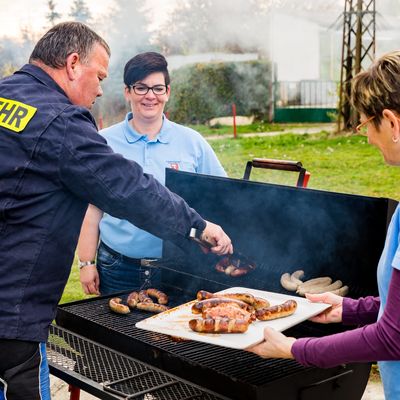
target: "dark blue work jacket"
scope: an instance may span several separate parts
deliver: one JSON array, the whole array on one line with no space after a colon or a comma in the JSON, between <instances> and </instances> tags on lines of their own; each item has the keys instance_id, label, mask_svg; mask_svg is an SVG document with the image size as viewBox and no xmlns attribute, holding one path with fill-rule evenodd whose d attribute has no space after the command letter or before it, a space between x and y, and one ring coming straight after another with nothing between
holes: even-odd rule
<instances>
[{"instance_id":1,"label":"dark blue work jacket","mask_svg":"<svg viewBox=\"0 0 400 400\"><path fill-rule=\"evenodd\" d=\"M186 240L191 227L205 229L205 221L178 196L170 192L149 175L144 174L140 166L113 152L102 137L98 134L94 120L88 110L71 104L63 91L50 76L37 66L25 65L20 71L0 81L0 338L11 338L24 340L43 341L47 340L48 327L55 315L57 305L68 278L82 221L89 202L115 217L128 220L138 226L164 239L172 240L178 244Z\"/></svg>"}]
</instances>

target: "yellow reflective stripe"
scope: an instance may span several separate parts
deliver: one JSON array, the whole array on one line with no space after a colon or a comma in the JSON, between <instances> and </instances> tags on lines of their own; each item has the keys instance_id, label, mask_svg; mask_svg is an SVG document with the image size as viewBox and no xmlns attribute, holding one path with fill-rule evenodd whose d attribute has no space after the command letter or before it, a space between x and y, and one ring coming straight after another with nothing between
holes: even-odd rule
<instances>
[{"instance_id":1,"label":"yellow reflective stripe","mask_svg":"<svg viewBox=\"0 0 400 400\"><path fill-rule=\"evenodd\" d=\"M0 126L4 127L11 130L15 132L21 132L32 118L37 110L37 108L31 106L17 101L4 98L0 97Z\"/></svg>"}]
</instances>

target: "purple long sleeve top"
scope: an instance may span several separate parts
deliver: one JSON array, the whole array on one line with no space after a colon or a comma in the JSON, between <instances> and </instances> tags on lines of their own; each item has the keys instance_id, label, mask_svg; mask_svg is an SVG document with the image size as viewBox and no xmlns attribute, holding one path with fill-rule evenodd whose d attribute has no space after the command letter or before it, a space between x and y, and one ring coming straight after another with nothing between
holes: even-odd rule
<instances>
[{"instance_id":1,"label":"purple long sleeve top","mask_svg":"<svg viewBox=\"0 0 400 400\"><path fill-rule=\"evenodd\" d=\"M344 324L359 325L365 325L359 328L336 334L319 338L300 338L292 345L292 352L296 360L304 366L315 366L325 368L351 362L366 362L380 360L400 360L400 270L393 268L386 305L382 316L377 320L380 303L379 297L367 297L356 300L345 298L343 302L343 314L342 319Z\"/></svg>"}]
</instances>

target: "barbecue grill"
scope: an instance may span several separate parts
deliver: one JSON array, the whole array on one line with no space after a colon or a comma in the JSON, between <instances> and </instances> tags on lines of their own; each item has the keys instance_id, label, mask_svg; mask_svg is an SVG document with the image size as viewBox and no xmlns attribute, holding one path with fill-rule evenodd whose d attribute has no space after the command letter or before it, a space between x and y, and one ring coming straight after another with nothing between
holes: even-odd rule
<instances>
[{"instance_id":1,"label":"barbecue grill","mask_svg":"<svg viewBox=\"0 0 400 400\"><path fill-rule=\"evenodd\" d=\"M251 256L256 265L255 269L240 277L232 277L216 271L217 256L203 254L194 243L187 243L182 249L165 242L162 259L154 263L159 267L162 284L160 288L170 296L170 305L175 306L193 299L197 291L203 289L213 292L237 286L288 294L280 285L280 275L303 268L307 279L325 275L341 280L350 287L349 297L377 295L376 267L384 242L387 226L396 205L394 200L305 189L226 178L213 177L183 172L168 170L166 182L169 188L184 198L207 219L219 223L232 239L237 250ZM109 309L107 300L117 294L61 305L58 309L57 323L62 326L113 349L231 399L332 399L351 400L360 399L367 383L370 369L370 363L348 364L329 369L305 368L292 360L262 359L252 353L190 341L178 341L166 335L139 330L134 324L150 314L136 310L127 315L113 314ZM285 332L296 337L327 335L347 329L339 324L321 325L307 321ZM120 293L125 301L128 293Z\"/></svg>"}]
</instances>

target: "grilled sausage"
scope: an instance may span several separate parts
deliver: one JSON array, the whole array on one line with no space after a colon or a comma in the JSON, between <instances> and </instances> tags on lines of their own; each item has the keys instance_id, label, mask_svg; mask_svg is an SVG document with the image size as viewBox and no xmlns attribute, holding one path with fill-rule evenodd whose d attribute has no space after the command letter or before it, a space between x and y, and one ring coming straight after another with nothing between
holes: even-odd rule
<instances>
[{"instance_id":1,"label":"grilled sausage","mask_svg":"<svg viewBox=\"0 0 400 400\"><path fill-rule=\"evenodd\" d=\"M258 297L256 297L255 296L253 305L255 310L259 310L258 309L270 307L270 304L268 300Z\"/></svg>"},{"instance_id":2,"label":"grilled sausage","mask_svg":"<svg viewBox=\"0 0 400 400\"><path fill-rule=\"evenodd\" d=\"M341 288L334 290L332 290L332 294L333 293L343 297L346 296L349 290L349 287L347 286L342 286Z\"/></svg>"},{"instance_id":3,"label":"grilled sausage","mask_svg":"<svg viewBox=\"0 0 400 400\"><path fill-rule=\"evenodd\" d=\"M211 318L226 318L240 320L245 320L251 322L256 319L254 313L249 313L249 312L234 305L230 305L226 305L209 308L203 311L202 316L204 319Z\"/></svg>"},{"instance_id":4,"label":"grilled sausage","mask_svg":"<svg viewBox=\"0 0 400 400\"><path fill-rule=\"evenodd\" d=\"M228 266L224 269L224 273L227 275L232 275L232 273L238 268L232 264Z\"/></svg>"},{"instance_id":5,"label":"grilled sausage","mask_svg":"<svg viewBox=\"0 0 400 400\"><path fill-rule=\"evenodd\" d=\"M298 289L298 284L292 281L291 276L289 273L285 273L281 276L280 281L280 282L283 288L289 291L296 291L297 287Z\"/></svg>"},{"instance_id":6,"label":"grilled sausage","mask_svg":"<svg viewBox=\"0 0 400 400\"><path fill-rule=\"evenodd\" d=\"M129 307L130 308L132 309L136 307L136 306L139 301L139 293L135 291L131 293L130 293L127 299L127 303Z\"/></svg>"},{"instance_id":7,"label":"grilled sausage","mask_svg":"<svg viewBox=\"0 0 400 400\"><path fill-rule=\"evenodd\" d=\"M139 302L136 307L140 310L145 311L156 313L160 313L165 311L169 309L167 306L156 303L150 302L146 301L148 302Z\"/></svg>"},{"instance_id":8,"label":"grilled sausage","mask_svg":"<svg viewBox=\"0 0 400 400\"><path fill-rule=\"evenodd\" d=\"M311 279L307 281L306 281L300 285L299 285L297 289L297 293L299 293L299 291L306 291L304 290L311 288L309 287L322 286L327 286L331 284L333 280L329 277L320 277L318 278Z\"/></svg>"},{"instance_id":9,"label":"grilled sausage","mask_svg":"<svg viewBox=\"0 0 400 400\"><path fill-rule=\"evenodd\" d=\"M288 300L282 304L260 309L255 311L257 319L264 321L271 320L288 316L293 314L297 308L297 302L294 300Z\"/></svg>"},{"instance_id":10,"label":"grilled sausage","mask_svg":"<svg viewBox=\"0 0 400 400\"><path fill-rule=\"evenodd\" d=\"M153 288L149 288L148 290L147 288L147 295L156 299L159 304L166 305L168 302L168 297L166 294L159 290Z\"/></svg>"},{"instance_id":11,"label":"grilled sausage","mask_svg":"<svg viewBox=\"0 0 400 400\"><path fill-rule=\"evenodd\" d=\"M147 290L140 290L139 295L139 302L143 303L146 302L153 302L151 298L147 295Z\"/></svg>"},{"instance_id":12,"label":"grilled sausage","mask_svg":"<svg viewBox=\"0 0 400 400\"><path fill-rule=\"evenodd\" d=\"M198 291L196 296L197 300L203 300L212 298L217 296L215 294L204 290L199 290L201 291Z\"/></svg>"},{"instance_id":13,"label":"grilled sausage","mask_svg":"<svg viewBox=\"0 0 400 400\"><path fill-rule=\"evenodd\" d=\"M298 285L303 284L303 281L301 279L304 275L304 271L302 270L298 270L292 273L290 278L292 282L297 284Z\"/></svg>"},{"instance_id":14,"label":"grilled sausage","mask_svg":"<svg viewBox=\"0 0 400 400\"><path fill-rule=\"evenodd\" d=\"M109 301L109 306L112 311L119 314L126 314L130 313L130 311L129 307L121 303L123 299L119 298L111 298Z\"/></svg>"},{"instance_id":15,"label":"grilled sausage","mask_svg":"<svg viewBox=\"0 0 400 400\"><path fill-rule=\"evenodd\" d=\"M193 319L189 321L189 328L196 332L211 333L243 333L247 331L249 324L248 322L244 320L224 318L215 318L217 319L209 318L204 319Z\"/></svg>"},{"instance_id":16,"label":"grilled sausage","mask_svg":"<svg viewBox=\"0 0 400 400\"><path fill-rule=\"evenodd\" d=\"M339 280L338 280L333 283L329 285L315 286L308 287L304 288L298 289L297 293L300 295L304 296L306 294L304 293L317 294L327 292L328 292L339 289L343 286L343 282Z\"/></svg>"},{"instance_id":17,"label":"grilled sausage","mask_svg":"<svg viewBox=\"0 0 400 400\"><path fill-rule=\"evenodd\" d=\"M225 298L221 297L222 298L212 298L204 300L198 302L193 304L192 309L192 313L199 314L201 314L205 309L225 304L232 304L246 310L251 310L252 308L251 306L244 302L238 300Z\"/></svg>"},{"instance_id":18,"label":"grilled sausage","mask_svg":"<svg viewBox=\"0 0 400 400\"><path fill-rule=\"evenodd\" d=\"M223 273L225 272L225 267L219 263L215 266L216 271Z\"/></svg>"},{"instance_id":19,"label":"grilled sausage","mask_svg":"<svg viewBox=\"0 0 400 400\"><path fill-rule=\"evenodd\" d=\"M203 300L213 298L226 298L238 300L242 301L252 306L255 300L254 296L248 293L218 293L216 294L212 293L202 290L200 290L197 294L197 296L196 296L198 300Z\"/></svg>"},{"instance_id":20,"label":"grilled sausage","mask_svg":"<svg viewBox=\"0 0 400 400\"><path fill-rule=\"evenodd\" d=\"M230 276L234 277L238 277L247 274L250 270L250 268L245 267L241 267L239 268L235 268L230 274Z\"/></svg>"}]
</instances>

